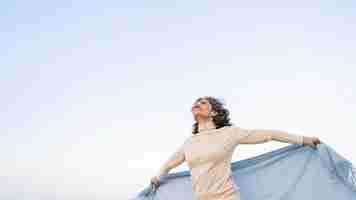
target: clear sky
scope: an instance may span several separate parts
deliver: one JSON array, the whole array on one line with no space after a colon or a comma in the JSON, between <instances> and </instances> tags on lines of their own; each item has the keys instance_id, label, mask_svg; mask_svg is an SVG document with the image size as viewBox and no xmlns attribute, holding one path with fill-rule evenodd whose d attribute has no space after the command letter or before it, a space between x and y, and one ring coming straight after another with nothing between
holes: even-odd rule
<instances>
[{"instance_id":1,"label":"clear sky","mask_svg":"<svg viewBox=\"0 0 356 200\"><path fill-rule=\"evenodd\" d=\"M356 2L351 0L249 1L84 1L63 1L3 1L0 10L0 87L1 91L0 106L0 199L23 200L90 200L95 199L108 200L129 199L148 185L150 177L155 175L160 166L190 133L193 122L190 107L197 97L208 95L224 99L230 112L232 122L244 128L267 128L283 130L292 133L318 137L356 165L355 133L356 105ZM265 144L239 146L233 157L235 161L288 145L273 141ZM183 164L171 172L187 170L187 165Z\"/></svg>"}]
</instances>

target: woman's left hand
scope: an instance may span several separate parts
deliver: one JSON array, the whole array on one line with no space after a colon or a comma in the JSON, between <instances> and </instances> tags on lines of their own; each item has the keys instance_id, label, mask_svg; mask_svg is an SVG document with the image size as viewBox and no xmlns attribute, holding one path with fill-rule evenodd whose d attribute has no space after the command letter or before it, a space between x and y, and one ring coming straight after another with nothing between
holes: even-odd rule
<instances>
[{"instance_id":1,"label":"woman's left hand","mask_svg":"<svg viewBox=\"0 0 356 200\"><path fill-rule=\"evenodd\" d=\"M311 147L315 149L319 147L318 146L321 142L319 138L317 137L309 137L303 136L303 146L307 146Z\"/></svg>"}]
</instances>

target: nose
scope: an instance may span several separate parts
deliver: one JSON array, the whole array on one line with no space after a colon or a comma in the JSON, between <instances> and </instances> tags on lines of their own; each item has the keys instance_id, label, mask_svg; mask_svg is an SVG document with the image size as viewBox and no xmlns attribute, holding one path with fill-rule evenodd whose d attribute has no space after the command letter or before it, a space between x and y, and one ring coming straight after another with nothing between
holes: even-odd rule
<instances>
[{"instance_id":1,"label":"nose","mask_svg":"<svg viewBox=\"0 0 356 200\"><path fill-rule=\"evenodd\" d=\"M192 108L199 108L200 107L200 103L195 103L197 104L194 104Z\"/></svg>"}]
</instances>

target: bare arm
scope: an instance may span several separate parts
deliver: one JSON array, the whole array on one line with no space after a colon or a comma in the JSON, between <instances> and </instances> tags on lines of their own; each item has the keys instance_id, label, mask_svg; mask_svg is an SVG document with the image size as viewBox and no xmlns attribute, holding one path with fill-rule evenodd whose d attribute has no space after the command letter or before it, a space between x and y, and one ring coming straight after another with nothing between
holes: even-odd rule
<instances>
[{"instance_id":1,"label":"bare arm","mask_svg":"<svg viewBox=\"0 0 356 200\"><path fill-rule=\"evenodd\" d=\"M297 144L303 144L304 136L302 135L297 134L293 134L278 130L264 129L248 129L240 128L236 127L234 131L235 131L235 136L237 144L256 144L265 143L273 140L282 142L286 143Z\"/></svg>"}]
</instances>

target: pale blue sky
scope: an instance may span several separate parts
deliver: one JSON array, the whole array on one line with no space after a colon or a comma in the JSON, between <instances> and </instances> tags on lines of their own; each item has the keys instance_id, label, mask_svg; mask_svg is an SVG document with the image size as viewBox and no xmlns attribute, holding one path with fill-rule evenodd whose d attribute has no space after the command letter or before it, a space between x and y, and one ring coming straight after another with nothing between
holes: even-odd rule
<instances>
[{"instance_id":1,"label":"pale blue sky","mask_svg":"<svg viewBox=\"0 0 356 200\"><path fill-rule=\"evenodd\" d=\"M189 109L194 100L201 96L209 95L224 99L231 113L232 122L245 128L272 128L309 136L317 136L356 165L355 135L356 103L356 3L350 0L298 1L143 1L104 1L98 2L74 1L55 1L5 1L0 8L0 62L1 66L0 131L0 199L18 200L51 199L61 200L128 199L146 187L151 176L155 174L160 166L189 134L193 119ZM275 142L265 144L237 147L233 161L249 157L287 145ZM188 170L184 164L173 171Z\"/></svg>"}]
</instances>

